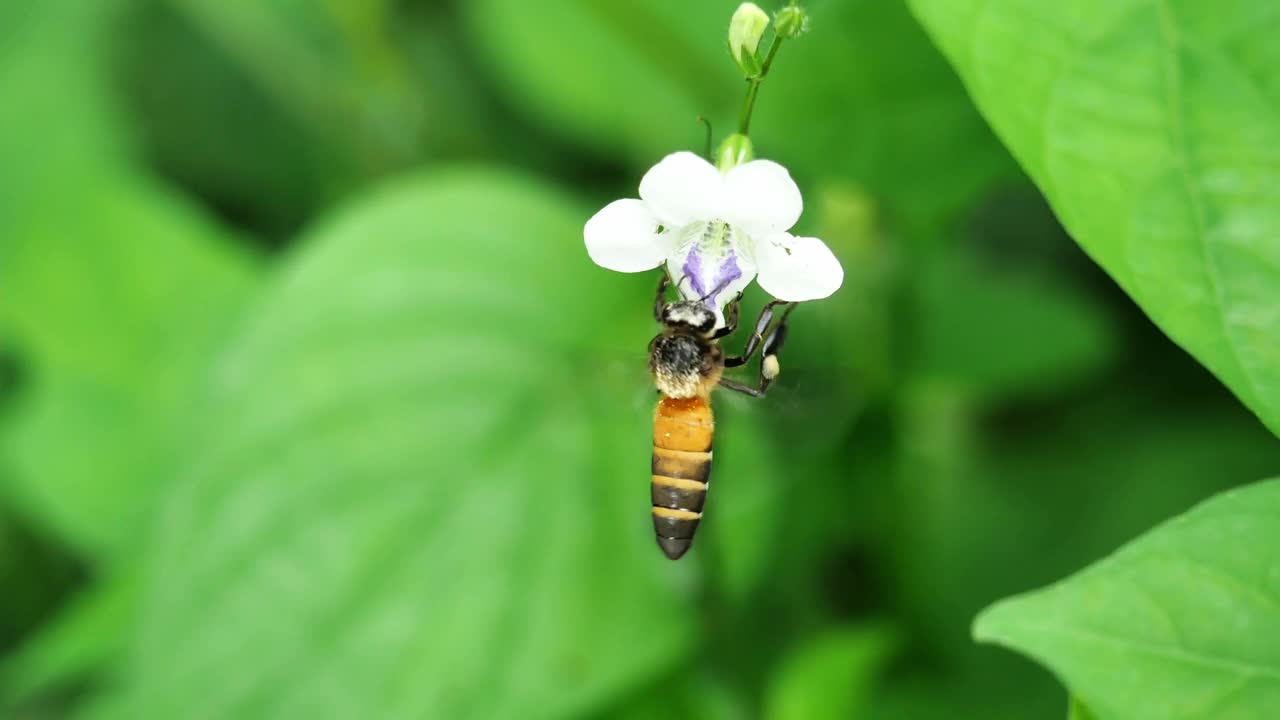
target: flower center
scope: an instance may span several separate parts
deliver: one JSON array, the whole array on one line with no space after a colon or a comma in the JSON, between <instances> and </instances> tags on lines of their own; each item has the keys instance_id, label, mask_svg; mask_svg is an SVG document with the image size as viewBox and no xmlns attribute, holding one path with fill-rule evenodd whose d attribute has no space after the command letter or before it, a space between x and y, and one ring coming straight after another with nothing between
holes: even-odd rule
<instances>
[{"instance_id":1,"label":"flower center","mask_svg":"<svg viewBox=\"0 0 1280 720\"><path fill-rule=\"evenodd\" d=\"M706 223L700 240L700 244L706 247L722 247L728 245L731 229L727 222L720 220L714 220Z\"/></svg>"},{"instance_id":2,"label":"flower center","mask_svg":"<svg viewBox=\"0 0 1280 720\"><path fill-rule=\"evenodd\" d=\"M682 286L682 292L686 299L702 300L710 307L719 307L734 293L725 291L737 280L743 277L743 265L739 256L739 241L740 231L722 220L695 222L681 229L675 255L681 276L688 279Z\"/></svg>"}]
</instances>

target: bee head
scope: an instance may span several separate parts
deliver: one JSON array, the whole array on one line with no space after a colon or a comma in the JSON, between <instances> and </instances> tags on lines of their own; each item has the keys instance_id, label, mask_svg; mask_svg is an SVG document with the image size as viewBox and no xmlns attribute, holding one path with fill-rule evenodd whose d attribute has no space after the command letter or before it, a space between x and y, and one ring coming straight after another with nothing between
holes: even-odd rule
<instances>
[{"instance_id":1,"label":"bee head","mask_svg":"<svg viewBox=\"0 0 1280 720\"><path fill-rule=\"evenodd\" d=\"M705 305L697 301L681 301L666 304L661 315L661 320L664 326L671 329L687 329L704 335L712 332L715 327L717 320L715 312Z\"/></svg>"}]
</instances>

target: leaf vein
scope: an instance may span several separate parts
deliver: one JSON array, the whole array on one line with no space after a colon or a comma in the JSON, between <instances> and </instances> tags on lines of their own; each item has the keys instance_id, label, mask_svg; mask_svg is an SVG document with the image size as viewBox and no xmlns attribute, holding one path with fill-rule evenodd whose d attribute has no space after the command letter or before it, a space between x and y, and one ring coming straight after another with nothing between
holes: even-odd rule
<instances>
[{"instance_id":1,"label":"leaf vein","mask_svg":"<svg viewBox=\"0 0 1280 720\"><path fill-rule=\"evenodd\" d=\"M1165 100L1170 124L1172 148L1179 177L1188 198L1194 226L1193 234L1201 251L1207 280L1213 295L1215 308L1221 321L1224 344L1250 390L1252 402L1263 402L1259 383L1241 357L1231 330L1231 324L1227 314L1219 269L1206 237L1207 222L1204 201L1192 177L1191 158L1182 110L1183 102L1181 90L1182 80L1178 55L1179 37L1175 18L1167 0L1156 0L1160 18L1160 37L1163 42L1165 67Z\"/></svg>"}]
</instances>

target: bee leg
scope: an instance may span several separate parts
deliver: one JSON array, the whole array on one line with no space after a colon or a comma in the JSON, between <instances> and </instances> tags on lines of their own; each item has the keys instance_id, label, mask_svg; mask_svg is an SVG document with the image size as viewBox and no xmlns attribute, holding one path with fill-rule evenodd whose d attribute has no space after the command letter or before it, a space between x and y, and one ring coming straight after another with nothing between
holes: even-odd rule
<instances>
[{"instance_id":1,"label":"bee leg","mask_svg":"<svg viewBox=\"0 0 1280 720\"><path fill-rule=\"evenodd\" d=\"M754 387L726 378L721 378L718 383L721 387L754 397L759 398L764 396L765 392Z\"/></svg>"},{"instance_id":2,"label":"bee leg","mask_svg":"<svg viewBox=\"0 0 1280 720\"><path fill-rule=\"evenodd\" d=\"M741 293L729 304L724 327L718 330L712 335L712 339L720 339L729 335L736 331L739 323Z\"/></svg>"},{"instance_id":3,"label":"bee leg","mask_svg":"<svg viewBox=\"0 0 1280 720\"><path fill-rule=\"evenodd\" d=\"M765 305L762 309L755 324L753 333L749 338L740 356L725 358L725 367L736 367L746 364L754 354L763 340L765 331L772 321L775 306L786 303L785 301L773 300Z\"/></svg>"},{"instance_id":4,"label":"bee leg","mask_svg":"<svg viewBox=\"0 0 1280 720\"><path fill-rule=\"evenodd\" d=\"M655 295L654 306L654 316L656 321L662 322L662 312L666 304L665 294L670 282L669 276L664 268L660 273L660 278Z\"/></svg>"},{"instance_id":5,"label":"bee leg","mask_svg":"<svg viewBox=\"0 0 1280 720\"><path fill-rule=\"evenodd\" d=\"M778 358L786 338L788 327L787 323L789 316L797 305L793 304L786 309L778 323L764 340L759 378L760 383L759 388L762 395L780 372L780 367Z\"/></svg>"},{"instance_id":6,"label":"bee leg","mask_svg":"<svg viewBox=\"0 0 1280 720\"><path fill-rule=\"evenodd\" d=\"M787 331L787 319L796 306L792 304L786 309L778 323L768 334L763 341L762 357L759 375L759 383L757 387L753 387L725 378L720 379L719 384L723 387L759 398L764 396L771 384L780 372L778 357L785 340ZM744 353L744 357L750 356Z\"/></svg>"}]
</instances>

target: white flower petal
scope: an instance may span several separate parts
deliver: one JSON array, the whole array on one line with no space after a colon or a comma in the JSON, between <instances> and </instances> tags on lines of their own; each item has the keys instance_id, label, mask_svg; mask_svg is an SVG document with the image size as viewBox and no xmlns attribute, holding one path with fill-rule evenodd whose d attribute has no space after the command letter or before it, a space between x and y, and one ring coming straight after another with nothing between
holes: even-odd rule
<instances>
[{"instance_id":1,"label":"white flower petal","mask_svg":"<svg viewBox=\"0 0 1280 720\"><path fill-rule=\"evenodd\" d=\"M667 156L645 174L640 183L639 194L657 216L670 227L683 226L695 221L712 219L720 215L725 181L719 171L706 160L691 152L677 152Z\"/></svg>"},{"instance_id":2,"label":"white flower petal","mask_svg":"<svg viewBox=\"0 0 1280 720\"><path fill-rule=\"evenodd\" d=\"M594 215L584 226L584 237L588 254L595 263L610 270L625 272L639 272L657 267L673 252L675 243L675 232L657 233L660 221L640 199L623 199L612 202Z\"/></svg>"},{"instance_id":3,"label":"white flower petal","mask_svg":"<svg viewBox=\"0 0 1280 720\"><path fill-rule=\"evenodd\" d=\"M725 202L723 218L732 224L745 230L753 237L762 237L789 230L799 220L803 207L803 200L797 185L783 166L769 160L754 160L732 168L725 176Z\"/></svg>"},{"instance_id":4,"label":"white flower petal","mask_svg":"<svg viewBox=\"0 0 1280 720\"><path fill-rule=\"evenodd\" d=\"M828 247L820 239L809 237L796 237L784 232L756 241L755 257L758 268L758 284L777 299L796 302L825 298L833 293L841 286L844 274L841 264Z\"/></svg>"}]
</instances>

